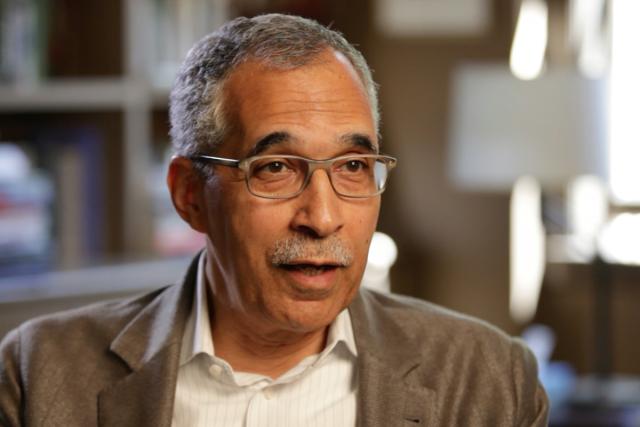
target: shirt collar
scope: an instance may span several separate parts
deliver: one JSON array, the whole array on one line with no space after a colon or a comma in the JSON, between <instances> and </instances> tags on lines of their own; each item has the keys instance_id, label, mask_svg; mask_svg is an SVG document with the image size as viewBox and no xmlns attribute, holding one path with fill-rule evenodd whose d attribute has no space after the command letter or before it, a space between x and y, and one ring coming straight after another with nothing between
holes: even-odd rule
<instances>
[{"instance_id":1,"label":"shirt collar","mask_svg":"<svg viewBox=\"0 0 640 427\"><path fill-rule=\"evenodd\" d=\"M206 251L202 251L199 260L196 281L196 289L191 311L184 332L180 358L180 366L187 364L197 355L203 353L215 357L214 346L211 333L209 313L206 288L207 284L205 272L206 262ZM351 319L346 307L334 320L329 327L326 345L323 351L318 355L320 360L333 351L339 343L342 343L353 356L357 356L357 352Z\"/></svg>"},{"instance_id":2,"label":"shirt collar","mask_svg":"<svg viewBox=\"0 0 640 427\"><path fill-rule=\"evenodd\" d=\"M187 363L198 354L202 353L214 356L214 351L210 327L210 322L207 297L206 292L206 278L205 274L206 258L206 251L203 251L199 258L196 279L196 289L194 295L191 311L184 332L180 358L180 366Z\"/></svg>"}]
</instances>

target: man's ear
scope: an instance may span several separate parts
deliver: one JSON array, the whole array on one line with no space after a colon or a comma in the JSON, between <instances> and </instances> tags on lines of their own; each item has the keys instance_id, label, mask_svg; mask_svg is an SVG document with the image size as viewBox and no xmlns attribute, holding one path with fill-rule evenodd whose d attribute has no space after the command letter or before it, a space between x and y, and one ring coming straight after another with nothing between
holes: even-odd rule
<instances>
[{"instance_id":1,"label":"man's ear","mask_svg":"<svg viewBox=\"0 0 640 427\"><path fill-rule=\"evenodd\" d=\"M204 190L205 180L194 168L191 161L185 157L175 156L170 163L167 176L167 183L171 196L174 207L183 220L187 222L193 229L199 232L206 233L206 209L204 203Z\"/></svg>"}]
</instances>

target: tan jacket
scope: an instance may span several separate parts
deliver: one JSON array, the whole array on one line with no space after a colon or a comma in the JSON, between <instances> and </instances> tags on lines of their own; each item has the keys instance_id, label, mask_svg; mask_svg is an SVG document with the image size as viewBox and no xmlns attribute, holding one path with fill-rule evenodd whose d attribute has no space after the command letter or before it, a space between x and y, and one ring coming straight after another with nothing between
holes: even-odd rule
<instances>
[{"instance_id":1,"label":"tan jacket","mask_svg":"<svg viewBox=\"0 0 640 427\"><path fill-rule=\"evenodd\" d=\"M8 334L0 345L0 426L137 426L170 426L182 334L193 296L196 267L194 262L182 282L133 300L103 303L31 321ZM484 323L415 299L382 295L362 290L349 308L359 356L358 423L362 426L545 426L548 409L546 395L536 380L536 366L532 354L521 342Z\"/></svg>"}]
</instances>

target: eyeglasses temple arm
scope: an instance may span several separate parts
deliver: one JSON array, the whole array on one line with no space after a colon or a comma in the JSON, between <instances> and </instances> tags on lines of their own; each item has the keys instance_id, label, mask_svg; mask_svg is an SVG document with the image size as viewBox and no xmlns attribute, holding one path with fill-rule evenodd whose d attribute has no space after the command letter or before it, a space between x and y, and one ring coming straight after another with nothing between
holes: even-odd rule
<instances>
[{"instance_id":1,"label":"eyeglasses temple arm","mask_svg":"<svg viewBox=\"0 0 640 427\"><path fill-rule=\"evenodd\" d=\"M191 157L192 160L205 160L210 161L216 164L232 167L239 167L240 161L238 160L219 157L210 156L204 155L196 155Z\"/></svg>"}]
</instances>

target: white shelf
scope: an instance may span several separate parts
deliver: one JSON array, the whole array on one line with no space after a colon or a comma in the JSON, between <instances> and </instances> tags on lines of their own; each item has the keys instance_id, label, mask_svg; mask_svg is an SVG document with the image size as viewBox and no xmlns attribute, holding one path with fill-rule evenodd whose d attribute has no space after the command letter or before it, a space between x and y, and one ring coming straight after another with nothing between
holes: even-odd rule
<instances>
[{"instance_id":1,"label":"white shelf","mask_svg":"<svg viewBox=\"0 0 640 427\"><path fill-rule=\"evenodd\" d=\"M8 84L0 85L0 112L60 111L71 110L99 110L122 109L129 105L140 101L148 91L144 84L135 84L122 78L98 79L74 79L54 80L33 84Z\"/></svg>"},{"instance_id":2,"label":"white shelf","mask_svg":"<svg viewBox=\"0 0 640 427\"><path fill-rule=\"evenodd\" d=\"M219 27L229 16L230 0L186 0L180 3L180 14L174 6L164 6L153 0L116 0L121 3L122 19L118 26L121 31L123 74L112 78L80 78L52 79L30 84L24 83L0 82L0 114L87 112L122 112L122 130L119 143L122 162L118 165L124 178L119 185L122 195L122 224L123 256L143 256L150 253L152 230L150 220L152 209L146 186L148 169L152 163L150 156L153 136L153 111L167 109L172 71L162 64L180 63L185 49L211 29ZM170 17L168 26L155 21ZM158 8L164 8L162 16L158 15Z\"/></svg>"},{"instance_id":3,"label":"white shelf","mask_svg":"<svg viewBox=\"0 0 640 427\"><path fill-rule=\"evenodd\" d=\"M184 273L191 258L181 258L170 259L94 267L80 270L55 272L22 277L0 279L0 339L11 329L31 318L106 300L130 297L137 294L142 294L177 281Z\"/></svg>"},{"instance_id":4,"label":"white shelf","mask_svg":"<svg viewBox=\"0 0 640 427\"><path fill-rule=\"evenodd\" d=\"M189 256L98 266L74 270L50 272L46 273L0 279L0 308L5 304L36 300L69 298L83 296L102 296L107 297L112 294L131 294L144 292L173 283L180 279L186 270L193 257Z\"/></svg>"}]
</instances>

